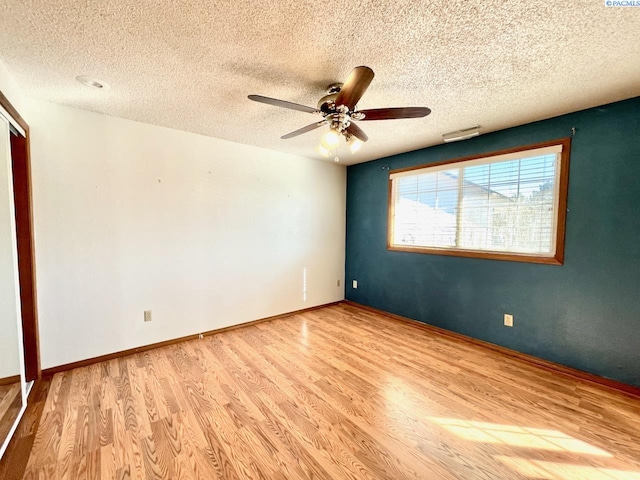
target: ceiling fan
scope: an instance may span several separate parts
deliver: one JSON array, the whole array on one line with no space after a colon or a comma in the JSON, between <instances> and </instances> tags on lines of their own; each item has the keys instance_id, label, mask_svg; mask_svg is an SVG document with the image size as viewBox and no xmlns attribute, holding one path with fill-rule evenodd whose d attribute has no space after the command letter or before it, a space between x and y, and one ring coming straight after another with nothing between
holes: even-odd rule
<instances>
[{"instance_id":1,"label":"ceiling fan","mask_svg":"<svg viewBox=\"0 0 640 480\"><path fill-rule=\"evenodd\" d=\"M354 68L344 84L337 83L329 85L326 95L319 100L317 108L310 107L286 101L258 95L248 95L249 100L289 109L321 115L323 119L282 136L281 139L289 139L308 132L327 124L331 129L323 136L319 151L323 156L329 156L330 152L338 146L341 135L345 138L350 149L354 153L369 139L364 132L354 121L384 120L426 117L432 111L428 108L424 107L383 108L360 110L356 110L357 104L367 89L374 77L374 73L371 68L364 66Z\"/></svg>"}]
</instances>

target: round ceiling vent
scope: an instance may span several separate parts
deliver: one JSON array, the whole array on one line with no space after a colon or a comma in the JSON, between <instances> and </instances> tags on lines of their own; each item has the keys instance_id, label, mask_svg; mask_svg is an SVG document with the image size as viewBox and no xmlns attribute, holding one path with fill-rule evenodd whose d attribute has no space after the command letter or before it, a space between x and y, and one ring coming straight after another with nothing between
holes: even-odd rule
<instances>
[{"instance_id":1,"label":"round ceiling vent","mask_svg":"<svg viewBox=\"0 0 640 480\"><path fill-rule=\"evenodd\" d=\"M99 89L106 89L110 86L104 82L87 76L78 76L77 75L76 80L81 83L92 88Z\"/></svg>"}]
</instances>

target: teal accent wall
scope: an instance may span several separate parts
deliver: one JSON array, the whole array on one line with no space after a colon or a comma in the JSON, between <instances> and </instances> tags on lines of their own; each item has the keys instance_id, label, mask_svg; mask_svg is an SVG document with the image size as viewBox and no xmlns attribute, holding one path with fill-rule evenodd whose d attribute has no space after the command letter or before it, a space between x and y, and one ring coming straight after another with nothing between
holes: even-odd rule
<instances>
[{"instance_id":1,"label":"teal accent wall","mask_svg":"<svg viewBox=\"0 0 640 480\"><path fill-rule=\"evenodd\" d=\"M640 97L476 137L467 141L437 146L347 167L346 298L350 300L618 381L640 387ZM559 266L388 251L386 247L388 168L395 169L504 149L572 136L571 127L577 128L572 140L564 265ZM503 313L514 314L514 328L503 327ZM358 289L352 289L352 279L358 280Z\"/></svg>"}]
</instances>

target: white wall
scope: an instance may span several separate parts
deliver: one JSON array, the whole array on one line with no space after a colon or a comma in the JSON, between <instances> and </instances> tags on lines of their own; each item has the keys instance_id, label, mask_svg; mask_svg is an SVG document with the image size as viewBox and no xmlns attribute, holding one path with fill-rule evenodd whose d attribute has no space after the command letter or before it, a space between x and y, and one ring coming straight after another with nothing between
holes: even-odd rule
<instances>
[{"instance_id":1,"label":"white wall","mask_svg":"<svg viewBox=\"0 0 640 480\"><path fill-rule=\"evenodd\" d=\"M24 119L28 121L25 112L25 104L26 98L2 61L0 59L0 90L16 109Z\"/></svg>"},{"instance_id":2,"label":"white wall","mask_svg":"<svg viewBox=\"0 0 640 480\"><path fill-rule=\"evenodd\" d=\"M344 293L345 209L346 172L345 167L29 99L26 108L30 120L38 303L42 368L46 368L127 349L343 299ZM143 310L153 310L153 322L143 323ZM302 287L306 275L306 299Z\"/></svg>"}]
</instances>

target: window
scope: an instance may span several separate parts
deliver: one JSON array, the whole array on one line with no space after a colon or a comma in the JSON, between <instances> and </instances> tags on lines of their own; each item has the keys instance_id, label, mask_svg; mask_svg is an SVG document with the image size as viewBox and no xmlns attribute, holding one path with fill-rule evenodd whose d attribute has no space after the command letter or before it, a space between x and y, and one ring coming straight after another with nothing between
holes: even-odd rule
<instances>
[{"instance_id":1,"label":"window","mask_svg":"<svg viewBox=\"0 0 640 480\"><path fill-rule=\"evenodd\" d=\"M570 138L478 156L441 162L425 166L391 171L389 183L390 192L388 245L389 249L415 252L555 264L562 264L563 259Z\"/></svg>"}]
</instances>

